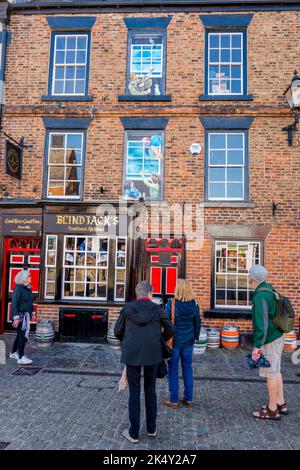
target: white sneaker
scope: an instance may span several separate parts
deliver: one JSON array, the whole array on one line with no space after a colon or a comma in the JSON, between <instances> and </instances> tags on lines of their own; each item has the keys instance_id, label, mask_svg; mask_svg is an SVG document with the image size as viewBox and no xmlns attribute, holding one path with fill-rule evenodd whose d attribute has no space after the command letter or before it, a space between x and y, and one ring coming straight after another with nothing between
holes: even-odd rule
<instances>
[{"instance_id":1,"label":"white sneaker","mask_svg":"<svg viewBox=\"0 0 300 470\"><path fill-rule=\"evenodd\" d=\"M17 363L19 364L28 365L32 363L33 361L26 356L24 354L21 359L18 359Z\"/></svg>"},{"instance_id":2,"label":"white sneaker","mask_svg":"<svg viewBox=\"0 0 300 470\"><path fill-rule=\"evenodd\" d=\"M10 353L9 356L11 359L15 359L18 360L19 359L19 355L16 351L15 353Z\"/></svg>"},{"instance_id":3,"label":"white sneaker","mask_svg":"<svg viewBox=\"0 0 300 470\"><path fill-rule=\"evenodd\" d=\"M157 435L157 428L154 433L149 433L148 431L147 435L150 437L156 437Z\"/></svg>"},{"instance_id":4,"label":"white sneaker","mask_svg":"<svg viewBox=\"0 0 300 470\"><path fill-rule=\"evenodd\" d=\"M122 432L123 437L125 437L129 442L133 443L137 443L140 441L137 439L135 439L131 437L128 430L127 429Z\"/></svg>"}]
</instances>

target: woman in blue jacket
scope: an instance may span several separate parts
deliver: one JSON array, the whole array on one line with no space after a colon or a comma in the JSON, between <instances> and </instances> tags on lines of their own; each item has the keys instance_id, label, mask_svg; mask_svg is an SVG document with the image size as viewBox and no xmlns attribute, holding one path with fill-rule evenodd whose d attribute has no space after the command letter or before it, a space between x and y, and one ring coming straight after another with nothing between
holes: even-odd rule
<instances>
[{"instance_id":1,"label":"woman in blue jacket","mask_svg":"<svg viewBox=\"0 0 300 470\"><path fill-rule=\"evenodd\" d=\"M170 399L163 401L165 405L175 409L179 407L180 403L191 408L193 397L193 370L192 365L193 349L195 341L198 340L200 332L200 310L198 305L195 300L193 291L190 282L184 279L178 279L176 287L175 296L175 324L174 323L175 330L172 356L168 362L169 372L168 376L169 384L169 393ZM181 359L182 370L184 385L184 390L183 399L179 401L179 388L178 369L179 359ZM172 306L172 300L169 298L166 308L167 315L171 318Z\"/></svg>"}]
</instances>

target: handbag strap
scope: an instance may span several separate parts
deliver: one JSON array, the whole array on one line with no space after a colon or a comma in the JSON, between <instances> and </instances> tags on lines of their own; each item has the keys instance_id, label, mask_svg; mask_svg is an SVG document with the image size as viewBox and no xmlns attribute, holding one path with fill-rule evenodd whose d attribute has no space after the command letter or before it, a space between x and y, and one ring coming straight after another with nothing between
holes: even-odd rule
<instances>
[{"instance_id":1,"label":"handbag strap","mask_svg":"<svg viewBox=\"0 0 300 470\"><path fill-rule=\"evenodd\" d=\"M172 303L171 306L171 320L174 325L175 319L175 298L172 298L171 303Z\"/></svg>"}]
</instances>

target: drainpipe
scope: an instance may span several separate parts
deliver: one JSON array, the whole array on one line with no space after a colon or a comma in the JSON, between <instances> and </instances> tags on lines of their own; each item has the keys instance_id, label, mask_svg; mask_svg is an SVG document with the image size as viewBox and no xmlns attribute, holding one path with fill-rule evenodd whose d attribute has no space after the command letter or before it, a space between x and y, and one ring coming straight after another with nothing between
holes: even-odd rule
<instances>
[{"instance_id":1,"label":"drainpipe","mask_svg":"<svg viewBox=\"0 0 300 470\"><path fill-rule=\"evenodd\" d=\"M2 115L3 109L4 83L5 61L6 45L9 37L7 29L8 19L8 6L9 6L8 2L4 2L0 4L0 129L1 127Z\"/></svg>"}]
</instances>

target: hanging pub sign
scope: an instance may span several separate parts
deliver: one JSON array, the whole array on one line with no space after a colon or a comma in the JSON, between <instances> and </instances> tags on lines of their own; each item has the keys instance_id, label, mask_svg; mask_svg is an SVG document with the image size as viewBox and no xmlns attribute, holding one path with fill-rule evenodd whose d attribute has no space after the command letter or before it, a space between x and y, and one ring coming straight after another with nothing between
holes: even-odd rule
<instances>
[{"instance_id":1,"label":"hanging pub sign","mask_svg":"<svg viewBox=\"0 0 300 470\"><path fill-rule=\"evenodd\" d=\"M6 160L5 158L6 164L6 172L7 174L20 180L21 179L22 165L22 150L21 146L16 145L11 142L8 140L6 140L5 150Z\"/></svg>"}]
</instances>

